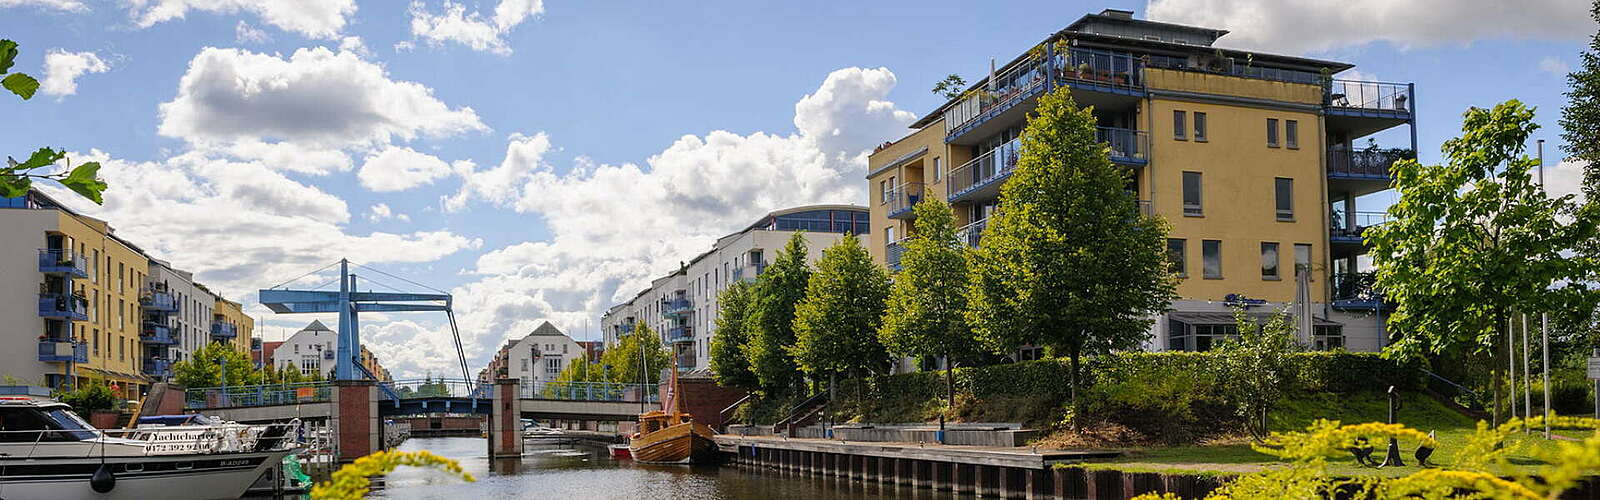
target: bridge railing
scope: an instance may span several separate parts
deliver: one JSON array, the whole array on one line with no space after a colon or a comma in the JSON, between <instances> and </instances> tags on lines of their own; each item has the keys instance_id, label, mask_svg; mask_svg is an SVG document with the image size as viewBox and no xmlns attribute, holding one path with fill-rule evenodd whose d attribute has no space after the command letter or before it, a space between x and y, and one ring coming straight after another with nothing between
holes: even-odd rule
<instances>
[{"instance_id":1,"label":"bridge railing","mask_svg":"<svg viewBox=\"0 0 1600 500\"><path fill-rule=\"evenodd\" d=\"M329 381L315 382L192 388L185 389L185 408L193 409L264 406L298 404L330 401L332 393L332 385Z\"/></svg>"},{"instance_id":2,"label":"bridge railing","mask_svg":"<svg viewBox=\"0 0 1600 500\"><path fill-rule=\"evenodd\" d=\"M659 402L659 386L652 384L615 383L605 382L573 382L535 381L531 385L520 385L520 397L527 399L636 402L643 400L647 402Z\"/></svg>"},{"instance_id":3,"label":"bridge railing","mask_svg":"<svg viewBox=\"0 0 1600 500\"><path fill-rule=\"evenodd\" d=\"M423 378L425 379L402 379L380 382L380 389L385 395L385 399L419 399L453 397L468 397L489 398L490 394L487 389L486 384L460 379Z\"/></svg>"}]
</instances>

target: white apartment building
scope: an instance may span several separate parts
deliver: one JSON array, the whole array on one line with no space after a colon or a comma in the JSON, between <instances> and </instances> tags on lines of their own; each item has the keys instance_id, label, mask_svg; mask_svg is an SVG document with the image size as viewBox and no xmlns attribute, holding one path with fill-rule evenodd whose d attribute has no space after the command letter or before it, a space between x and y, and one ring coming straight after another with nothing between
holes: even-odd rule
<instances>
[{"instance_id":1,"label":"white apartment building","mask_svg":"<svg viewBox=\"0 0 1600 500\"><path fill-rule=\"evenodd\" d=\"M192 273L174 268L166 261L151 259L146 286L152 289L163 289L170 294L178 306L176 313L169 315L167 325L175 342L168 350L172 363L189 359L194 351L209 343L216 299L214 294L194 281Z\"/></svg>"},{"instance_id":2,"label":"white apartment building","mask_svg":"<svg viewBox=\"0 0 1600 500\"><path fill-rule=\"evenodd\" d=\"M543 322L540 326L522 338L512 343L506 351L506 377L519 379L520 387L539 387L541 383L555 380L560 372L585 356L585 351L581 345L549 322Z\"/></svg>"},{"instance_id":3,"label":"white apartment building","mask_svg":"<svg viewBox=\"0 0 1600 500\"><path fill-rule=\"evenodd\" d=\"M324 378L331 379L334 370L338 338L336 333L318 320L315 320L306 327L296 332L283 342L272 354L272 363L276 370L294 369L307 376L320 372Z\"/></svg>"},{"instance_id":4,"label":"white apartment building","mask_svg":"<svg viewBox=\"0 0 1600 500\"><path fill-rule=\"evenodd\" d=\"M823 250L837 242L846 233L869 235L868 208L854 205L811 205L775 211L764 216L742 230L718 239L711 250L693 258L676 271L652 281L651 286L635 295L630 301L611 307L601 319L602 332L607 346L613 345L619 335L631 332L634 324L641 321L662 337L663 342L673 346L678 368L683 371L709 368L709 352L718 313L717 296L735 281L754 281L796 232L803 233L808 245L807 263L814 264L821 256Z\"/></svg>"}]
</instances>

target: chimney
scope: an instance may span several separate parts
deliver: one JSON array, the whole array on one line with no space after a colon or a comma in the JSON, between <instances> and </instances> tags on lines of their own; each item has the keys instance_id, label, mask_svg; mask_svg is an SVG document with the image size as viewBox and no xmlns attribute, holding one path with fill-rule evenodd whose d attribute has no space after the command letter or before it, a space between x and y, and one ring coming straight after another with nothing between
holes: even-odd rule
<instances>
[{"instance_id":1,"label":"chimney","mask_svg":"<svg viewBox=\"0 0 1600 500\"><path fill-rule=\"evenodd\" d=\"M1106 8L1100 14L1101 16L1132 21L1134 12L1130 10L1125 10Z\"/></svg>"}]
</instances>

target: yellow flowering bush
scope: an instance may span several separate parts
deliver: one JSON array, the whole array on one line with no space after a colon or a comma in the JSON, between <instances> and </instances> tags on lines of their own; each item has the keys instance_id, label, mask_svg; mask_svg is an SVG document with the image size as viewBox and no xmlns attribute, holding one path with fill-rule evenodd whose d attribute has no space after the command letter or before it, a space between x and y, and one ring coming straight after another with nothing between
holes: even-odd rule
<instances>
[{"instance_id":1,"label":"yellow flowering bush","mask_svg":"<svg viewBox=\"0 0 1600 500\"><path fill-rule=\"evenodd\" d=\"M432 467L457 475L469 483L475 481L474 477L464 471L456 461L423 450L414 452L392 451L380 451L360 458L334 472L330 480L316 484L311 491L311 498L317 500L356 500L364 497L369 490L370 482L369 477L388 474L399 466Z\"/></svg>"},{"instance_id":2,"label":"yellow flowering bush","mask_svg":"<svg viewBox=\"0 0 1600 500\"><path fill-rule=\"evenodd\" d=\"M1557 442L1553 449L1525 447L1507 438L1526 429L1541 429L1547 419L1539 417L1528 419L1514 419L1494 429L1482 422L1449 468L1429 468L1398 478L1363 477L1335 479L1327 471L1327 458L1349 453L1350 447L1371 446L1380 449L1388 437L1437 448L1438 444L1425 433L1397 424L1374 423L1343 425L1336 421L1319 420L1302 432L1275 433L1256 450L1288 461L1288 466L1240 476L1209 494L1207 500L1247 500L1333 498L1412 499L1478 498L1502 500L1555 498L1586 476L1600 473L1600 427L1600 420L1576 417L1553 417L1548 420L1552 430L1588 431L1591 435L1580 442ZM1525 473L1512 466L1506 457L1523 450L1547 465ZM1135 500L1177 500L1176 494L1145 494Z\"/></svg>"}]
</instances>

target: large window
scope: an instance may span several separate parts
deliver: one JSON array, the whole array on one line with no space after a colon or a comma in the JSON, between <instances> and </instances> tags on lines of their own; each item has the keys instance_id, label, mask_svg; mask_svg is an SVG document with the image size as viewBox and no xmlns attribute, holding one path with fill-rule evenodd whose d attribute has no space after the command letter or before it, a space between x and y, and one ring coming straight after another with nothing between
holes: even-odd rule
<instances>
[{"instance_id":1,"label":"large window","mask_svg":"<svg viewBox=\"0 0 1600 500\"><path fill-rule=\"evenodd\" d=\"M1186 131L1187 127L1186 120L1186 111L1174 111L1173 118L1174 140L1186 140Z\"/></svg>"},{"instance_id":2,"label":"large window","mask_svg":"<svg viewBox=\"0 0 1600 500\"><path fill-rule=\"evenodd\" d=\"M1194 140L1198 142L1203 142L1207 140L1207 131L1206 113L1200 112L1194 112Z\"/></svg>"},{"instance_id":3,"label":"large window","mask_svg":"<svg viewBox=\"0 0 1600 500\"><path fill-rule=\"evenodd\" d=\"M1275 242L1261 242L1261 271L1263 279L1274 280L1281 279L1280 268L1279 243Z\"/></svg>"},{"instance_id":4,"label":"large window","mask_svg":"<svg viewBox=\"0 0 1600 500\"><path fill-rule=\"evenodd\" d=\"M1203 277L1207 279L1222 279L1222 271L1221 242L1218 240L1203 240Z\"/></svg>"},{"instance_id":5,"label":"large window","mask_svg":"<svg viewBox=\"0 0 1600 500\"><path fill-rule=\"evenodd\" d=\"M1173 238L1167 240L1167 255L1171 272L1175 273L1181 277L1187 276L1186 267L1186 240Z\"/></svg>"},{"instance_id":6,"label":"large window","mask_svg":"<svg viewBox=\"0 0 1600 500\"><path fill-rule=\"evenodd\" d=\"M560 373L562 369L562 358L558 357L546 357L546 375L556 375Z\"/></svg>"},{"instance_id":7,"label":"large window","mask_svg":"<svg viewBox=\"0 0 1600 500\"><path fill-rule=\"evenodd\" d=\"M1202 197L1202 174L1199 172L1192 172L1186 171L1182 173L1183 177L1183 212L1185 216L1199 216L1203 215Z\"/></svg>"},{"instance_id":8,"label":"large window","mask_svg":"<svg viewBox=\"0 0 1600 500\"><path fill-rule=\"evenodd\" d=\"M1287 178L1275 178L1275 211L1276 219L1280 221L1294 221L1293 198L1293 179Z\"/></svg>"},{"instance_id":9,"label":"large window","mask_svg":"<svg viewBox=\"0 0 1600 500\"><path fill-rule=\"evenodd\" d=\"M1266 118L1266 128L1267 146L1273 148L1279 147L1279 134L1278 119L1274 118Z\"/></svg>"}]
</instances>

